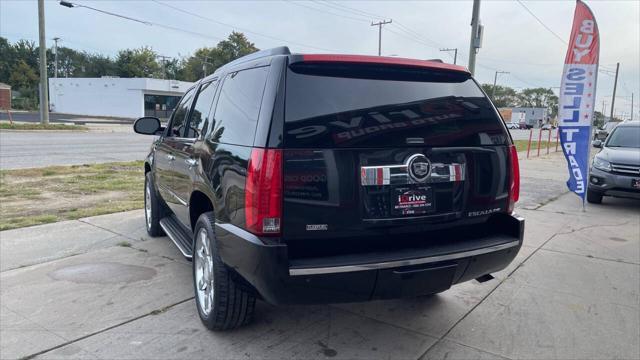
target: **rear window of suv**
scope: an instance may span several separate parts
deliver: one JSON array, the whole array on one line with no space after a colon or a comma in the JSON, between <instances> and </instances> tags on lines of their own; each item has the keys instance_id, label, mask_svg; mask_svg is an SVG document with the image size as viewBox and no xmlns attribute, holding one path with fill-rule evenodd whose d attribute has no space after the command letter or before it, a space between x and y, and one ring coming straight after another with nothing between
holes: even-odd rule
<instances>
[{"instance_id":1,"label":"rear window of suv","mask_svg":"<svg viewBox=\"0 0 640 360\"><path fill-rule=\"evenodd\" d=\"M440 146L469 146L506 144L509 140L501 120L476 83L465 74L445 74L441 72L399 68L373 69L342 65L316 65L310 66L292 64L287 72L285 116L285 146L291 148L318 147L322 148L359 147Z\"/></svg>"}]
</instances>

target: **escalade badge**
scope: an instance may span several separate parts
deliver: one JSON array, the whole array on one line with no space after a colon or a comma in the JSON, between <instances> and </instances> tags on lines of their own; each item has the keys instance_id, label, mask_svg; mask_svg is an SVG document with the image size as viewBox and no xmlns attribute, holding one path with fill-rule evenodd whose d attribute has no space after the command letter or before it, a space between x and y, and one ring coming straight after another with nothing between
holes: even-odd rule
<instances>
[{"instance_id":1,"label":"escalade badge","mask_svg":"<svg viewBox=\"0 0 640 360\"><path fill-rule=\"evenodd\" d=\"M427 157L421 154L414 154L408 158L406 164L408 173L411 179L417 182L425 182L429 177L431 173L432 168L431 163Z\"/></svg>"}]
</instances>

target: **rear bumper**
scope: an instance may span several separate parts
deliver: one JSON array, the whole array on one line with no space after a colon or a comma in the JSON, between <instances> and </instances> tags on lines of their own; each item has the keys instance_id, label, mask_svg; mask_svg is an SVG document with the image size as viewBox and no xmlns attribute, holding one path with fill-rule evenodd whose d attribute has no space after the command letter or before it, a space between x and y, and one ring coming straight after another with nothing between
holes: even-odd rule
<instances>
[{"instance_id":1,"label":"rear bumper","mask_svg":"<svg viewBox=\"0 0 640 360\"><path fill-rule=\"evenodd\" d=\"M484 238L462 247L447 246L416 251L404 251L395 253L354 255L292 262L288 259L286 245L267 245L253 235L231 224L216 224L216 233L220 255L224 263L245 279L267 301L274 304L297 304L352 302L415 296L439 292L448 289L451 285L469 280L504 269L514 259L522 244L525 220L517 216L508 216L508 233Z\"/></svg>"}]
</instances>

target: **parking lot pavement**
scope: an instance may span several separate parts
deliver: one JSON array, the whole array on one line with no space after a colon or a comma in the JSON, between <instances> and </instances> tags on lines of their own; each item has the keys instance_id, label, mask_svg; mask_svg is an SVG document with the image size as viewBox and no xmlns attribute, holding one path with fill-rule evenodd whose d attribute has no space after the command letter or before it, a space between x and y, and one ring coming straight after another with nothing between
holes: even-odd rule
<instances>
[{"instance_id":1,"label":"parking lot pavement","mask_svg":"<svg viewBox=\"0 0 640 360\"><path fill-rule=\"evenodd\" d=\"M0 131L0 169L10 169L40 167L55 165L73 165L120 161L142 160L148 154L153 137L135 134L129 127L115 126L119 131L109 132L105 131L103 127L100 131L80 132L58 131Z\"/></svg>"},{"instance_id":2,"label":"parking lot pavement","mask_svg":"<svg viewBox=\"0 0 640 360\"><path fill-rule=\"evenodd\" d=\"M531 132L533 130L532 141L537 141L538 139L540 130L537 128L535 129L526 130L522 129L509 129L510 134L514 140L528 140ZM543 130L541 136L542 134L541 141L547 141L549 137L547 130ZM557 129L551 129L551 139L555 141L557 134Z\"/></svg>"},{"instance_id":3,"label":"parking lot pavement","mask_svg":"<svg viewBox=\"0 0 640 360\"><path fill-rule=\"evenodd\" d=\"M193 300L190 265L167 238L146 237L142 210L0 232L2 271L0 275L0 358L16 358L33 355L37 358L120 358L124 359L175 358L260 358L461 359L465 358L498 359L538 358L557 359L640 358L640 203L632 200L606 198L601 206L588 206L584 213L576 195L559 192L537 191L532 180L524 183L523 194L530 204L517 209L526 219L525 244L513 263L491 281L480 283L474 281L454 286L449 291L430 297L363 303L278 307L258 302L255 323L234 331L222 333L208 332L199 322ZM547 167L558 168L551 158L521 161L523 177L536 176ZM562 174L551 174L550 182L557 182Z\"/></svg>"}]
</instances>

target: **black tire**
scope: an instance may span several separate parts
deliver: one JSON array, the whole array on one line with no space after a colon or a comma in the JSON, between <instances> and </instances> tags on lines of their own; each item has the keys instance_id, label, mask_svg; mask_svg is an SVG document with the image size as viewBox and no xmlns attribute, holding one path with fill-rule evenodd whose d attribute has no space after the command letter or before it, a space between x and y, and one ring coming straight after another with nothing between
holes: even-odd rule
<instances>
[{"instance_id":1,"label":"black tire","mask_svg":"<svg viewBox=\"0 0 640 360\"><path fill-rule=\"evenodd\" d=\"M214 222L213 212L206 212L199 217L196 224L194 234L194 251L192 265L192 269L196 306L200 319L209 330L229 330L249 323L253 320L256 298L241 284L235 279L220 258L217 249L217 244L213 228ZM196 273L199 261L197 252L201 251L197 237L200 236L201 231L206 231L209 248L211 253L213 273L213 302L208 314L203 312L199 297Z\"/></svg>"},{"instance_id":2,"label":"black tire","mask_svg":"<svg viewBox=\"0 0 640 360\"><path fill-rule=\"evenodd\" d=\"M601 193L588 189L587 192L587 200L589 203L596 204L601 204L602 202L603 196Z\"/></svg>"},{"instance_id":3,"label":"black tire","mask_svg":"<svg viewBox=\"0 0 640 360\"><path fill-rule=\"evenodd\" d=\"M163 204L157 193L151 172L147 172L145 175L145 194L144 198L145 208L145 217L147 233L152 237L164 236L165 234L159 223L165 213ZM148 204L150 208L148 212ZM150 193L147 195L147 190Z\"/></svg>"}]
</instances>

